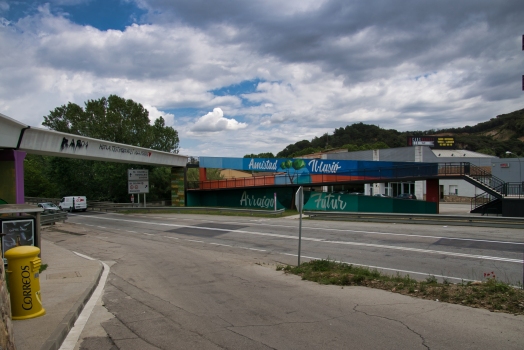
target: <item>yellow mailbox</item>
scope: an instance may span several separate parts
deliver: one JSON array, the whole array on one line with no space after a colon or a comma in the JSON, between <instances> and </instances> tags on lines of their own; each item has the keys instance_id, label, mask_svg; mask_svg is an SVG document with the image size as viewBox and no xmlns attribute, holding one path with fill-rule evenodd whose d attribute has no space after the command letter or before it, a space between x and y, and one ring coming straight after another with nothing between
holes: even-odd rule
<instances>
[{"instance_id":1,"label":"yellow mailbox","mask_svg":"<svg viewBox=\"0 0 524 350\"><path fill-rule=\"evenodd\" d=\"M12 320L20 320L34 318L45 314L45 310L42 305L40 291L39 272L41 264L41 260L38 256L40 252L39 248L32 246L17 246L5 252L5 257L8 262L8 271L7 269L9 283L12 314Z\"/></svg>"}]
</instances>

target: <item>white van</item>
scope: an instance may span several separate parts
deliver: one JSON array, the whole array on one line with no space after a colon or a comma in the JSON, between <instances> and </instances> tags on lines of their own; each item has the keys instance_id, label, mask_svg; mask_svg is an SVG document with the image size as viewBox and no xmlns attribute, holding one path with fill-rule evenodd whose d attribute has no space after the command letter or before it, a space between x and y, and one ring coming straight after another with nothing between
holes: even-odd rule
<instances>
[{"instance_id":1,"label":"white van","mask_svg":"<svg viewBox=\"0 0 524 350\"><path fill-rule=\"evenodd\" d=\"M68 196L62 198L59 203L58 206L61 210L71 211L71 212L76 210L81 211L86 211L87 209L87 200L85 196Z\"/></svg>"}]
</instances>

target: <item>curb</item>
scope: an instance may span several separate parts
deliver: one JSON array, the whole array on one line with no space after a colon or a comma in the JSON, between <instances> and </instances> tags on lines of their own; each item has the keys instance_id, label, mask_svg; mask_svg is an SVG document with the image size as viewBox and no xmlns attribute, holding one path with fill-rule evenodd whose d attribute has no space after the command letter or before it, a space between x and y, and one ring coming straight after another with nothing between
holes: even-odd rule
<instances>
[{"instance_id":1,"label":"curb","mask_svg":"<svg viewBox=\"0 0 524 350\"><path fill-rule=\"evenodd\" d=\"M103 265L99 262L98 276L97 277L89 288L82 295L79 299L69 311L56 328L55 330L44 343L40 348L40 350L58 350L67 336L69 332L74 325L77 319L99 283L103 270Z\"/></svg>"}]
</instances>

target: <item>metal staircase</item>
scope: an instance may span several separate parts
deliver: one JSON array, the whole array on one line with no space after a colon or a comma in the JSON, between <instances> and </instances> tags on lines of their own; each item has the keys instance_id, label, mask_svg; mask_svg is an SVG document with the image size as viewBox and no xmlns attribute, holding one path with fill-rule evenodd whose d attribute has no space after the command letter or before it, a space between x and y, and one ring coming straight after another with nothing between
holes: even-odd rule
<instances>
[{"instance_id":1,"label":"metal staircase","mask_svg":"<svg viewBox=\"0 0 524 350\"><path fill-rule=\"evenodd\" d=\"M485 191L485 192L474 197L471 201L471 213L487 213L491 212L497 214L502 214L502 198L507 195L508 186L507 183L481 168L469 163L465 163L463 179L475 186Z\"/></svg>"}]
</instances>

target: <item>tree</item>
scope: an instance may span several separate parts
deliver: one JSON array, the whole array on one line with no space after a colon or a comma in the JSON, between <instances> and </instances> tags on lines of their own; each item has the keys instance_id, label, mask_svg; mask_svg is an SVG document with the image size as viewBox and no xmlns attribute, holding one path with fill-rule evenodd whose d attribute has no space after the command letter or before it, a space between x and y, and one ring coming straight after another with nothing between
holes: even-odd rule
<instances>
[{"instance_id":1,"label":"tree","mask_svg":"<svg viewBox=\"0 0 524 350\"><path fill-rule=\"evenodd\" d=\"M198 188L198 184L200 180L200 173L198 168L188 168L186 173L188 185L189 188ZM224 179L224 177L221 173L221 169L211 168L207 168L206 171L206 176L207 180L220 180Z\"/></svg>"},{"instance_id":2,"label":"tree","mask_svg":"<svg viewBox=\"0 0 524 350\"><path fill-rule=\"evenodd\" d=\"M264 153L254 154L250 154L244 155L243 159L244 158L275 158L274 154L270 152L266 152Z\"/></svg>"},{"instance_id":3,"label":"tree","mask_svg":"<svg viewBox=\"0 0 524 350\"><path fill-rule=\"evenodd\" d=\"M148 112L141 104L113 95L95 100L88 100L83 108L76 104L70 102L51 111L44 119L43 125L53 130L120 143L172 153L178 153L179 139L177 131L165 125L165 120L161 116L151 124ZM75 159L57 158L51 158L47 171L49 181L53 183L59 196L81 193L92 199L116 201L120 202L129 200L127 192L127 169L138 167L133 164L88 161ZM148 169L150 174L150 200L170 199L170 169L166 168L148 167L141 166ZM37 178L36 174L30 173L33 177Z\"/></svg>"},{"instance_id":4,"label":"tree","mask_svg":"<svg viewBox=\"0 0 524 350\"><path fill-rule=\"evenodd\" d=\"M60 195L56 184L49 175L50 165L49 167L50 160L54 157L47 157L39 155L29 154L25 157L24 166L24 191L26 196L35 197L59 197Z\"/></svg>"},{"instance_id":5,"label":"tree","mask_svg":"<svg viewBox=\"0 0 524 350\"><path fill-rule=\"evenodd\" d=\"M306 165L303 159L298 159L292 160L294 161L288 159L280 164L280 168L286 172L291 184L293 184L293 179L299 175L295 172L305 167ZM292 167L295 171L293 173L291 170Z\"/></svg>"},{"instance_id":6,"label":"tree","mask_svg":"<svg viewBox=\"0 0 524 350\"><path fill-rule=\"evenodd\" d=\"M179 141L177 131L171 127L167 127L163 118L157 118L151 126L148 112L142 105L131 100L127 100L111 94L108 98L104 97L98 100L87 100L84 110L76 104L70 102L66 105L54 109L48 116L44 116L43 125L53 130L115 142L168 152L177 153Z\"/></svg>"}]
</instances>

